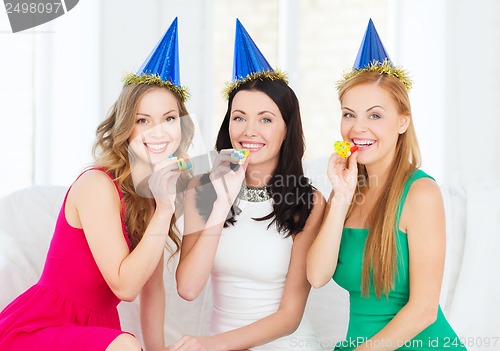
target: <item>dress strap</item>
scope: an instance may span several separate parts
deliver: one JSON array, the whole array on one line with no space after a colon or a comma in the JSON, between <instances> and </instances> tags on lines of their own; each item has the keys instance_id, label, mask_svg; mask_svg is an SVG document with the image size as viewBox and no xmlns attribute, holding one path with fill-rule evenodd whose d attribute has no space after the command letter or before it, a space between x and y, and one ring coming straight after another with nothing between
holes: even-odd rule
<instances>
[{"instance_id":1,"label":"dress strap","mask_svg":"<svg viewBox=\"0 0 500 351\"><path fill-rule=\"evenodd\" d=\"M400 219L406 198L412 183L421 178L429 178L433 180L435 180L435 179L423 171L419 169L418 169L411 173L405 185L398 207L396 219L396 228L399 228L399 225Z\"/></svg>"}]
</instances>

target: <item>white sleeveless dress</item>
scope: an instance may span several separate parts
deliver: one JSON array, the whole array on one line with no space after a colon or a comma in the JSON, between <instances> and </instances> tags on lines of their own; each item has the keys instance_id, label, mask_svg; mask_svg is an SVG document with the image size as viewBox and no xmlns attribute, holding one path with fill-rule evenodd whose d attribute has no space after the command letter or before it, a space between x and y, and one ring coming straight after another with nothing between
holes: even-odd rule
<instances>
[{"instance_id":1,"label":"white sleeveless dress","mask_svg":"<svg viewBox=\"0 0 500 351\"><path fill-rule=\"evenodd\" d=\"M211 277L213 296L213 307L210 331L212 335L246 326L277 311L281 300L291 256L293 241L292 237L286 238L277 231L274 223L268 230L267 227L272 220L256 221L252 219L266 216L273 211L271 200L260 202L250 202L241 200L238 206L242 211L236 218L237 222L233 225L223 229L217 250ZM319 351L321 348L306 317L304 317L299 327L293 334L278 339L270 343L252 348L252 350L296 350Z\"/></svg>"}]
</instances>

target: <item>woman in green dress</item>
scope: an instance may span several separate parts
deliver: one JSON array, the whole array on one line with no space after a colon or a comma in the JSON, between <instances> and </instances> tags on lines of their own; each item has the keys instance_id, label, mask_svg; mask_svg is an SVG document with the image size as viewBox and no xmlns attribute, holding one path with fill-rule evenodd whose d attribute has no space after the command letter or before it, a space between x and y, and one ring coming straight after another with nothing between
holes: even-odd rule
<instances>
[{"instance_id":1,"label":"woman in green dress","mask_svg":"<svg viewBox=\"0 0 500 351\"><path fill-rule=\"evenodd\" d=\"M358 148L347 160L334 153L329 159L328 174L333 189L319 234L308 252L307 265L308 280L315 289L324 285L332 278L350 294L350 316L346 340L337 343L335 350L465 350L464 346L446 319L439 305L439 300L444 266L445 244L445 213L439 187L431 177L419 169L420 154L413 124L408 91L412 85L403 70L393 67L370 20L365 39L352 72L344 77L338 87L342 112L341 131L343 139ZM383 52L379 57L373 57L372 52Z\"/></svg>"}]
</instances>

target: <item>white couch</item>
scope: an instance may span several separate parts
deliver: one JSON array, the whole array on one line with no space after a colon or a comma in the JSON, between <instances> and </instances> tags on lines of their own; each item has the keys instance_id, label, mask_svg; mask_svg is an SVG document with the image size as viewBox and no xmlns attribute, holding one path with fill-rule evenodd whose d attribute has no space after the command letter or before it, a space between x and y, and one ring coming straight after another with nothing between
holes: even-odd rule
<instances>
[{"instance_id":1,"label":"white couch","mask_svg":"<svg viewBox=\"0 0 500 351\"><path fill-rule=\"evenodd\" d=\"M457 181L441 186L447 215L447 254L441 301L444 311L452 325L471 350L500 350L500 236L500 206L496 203L500 197L500 181L481 184L459 185ZM41 272L55 223L66 189L58 186L35 186L10 194L0 200L0 310L18 295L37 281ZM201 335L207 333L211 301L210 285L195 301L186 302L177 295L173 275L176 263L174 258L165 271L165 280L167 295L167 305L165 329L167 344L184 334ZM306 311L325 350L331 350L336 342L344 338L348 320L348 294L333 282L329 282L325 287L311 291ZM138 301L130 303L121 303L119 307L123 328L142 338L140 329ZM310 164L305 170L327 197L330 189L323 173L325 160Z\"/></svg>"}]
</instances>

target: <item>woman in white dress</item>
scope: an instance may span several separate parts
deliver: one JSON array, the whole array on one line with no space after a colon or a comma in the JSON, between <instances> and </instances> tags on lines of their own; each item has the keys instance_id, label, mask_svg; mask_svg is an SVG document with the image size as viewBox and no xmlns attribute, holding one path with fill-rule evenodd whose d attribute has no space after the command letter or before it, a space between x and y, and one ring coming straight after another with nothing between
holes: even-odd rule
<instances>
[{"instance_id":1,"label":"woman in white dress","mask_svg":"<svg viewBox=\"0 0 500 351\"><path fill-rule=\"evenodd\" d=\"M181 346L195 340L206 346L208 350L321 350L307 319L303 315L310 288L306 278L306 253L317 233L324 212L325 200L304 176L301 162L304 146L298 101L291 88L281 79L264 78L249 81L232 90L229 95L228 109L217 138L216 148L219 152L210 173L194 180L193 188L186 193L185 214L185 228L179 265L176 273L179 295L187 300L193 300L199 295L210 277L213 291L213 310L210 329L211 337L183 337L171 348L182 350ZM241 165L231 162L231 149L245 149L251 152Z\"/></svg>"},{"instance_id":2,"label":"woman in white dress","mask_svg":"<svg viewBox=\"0 0 500 351\"><path fill-rule=\"evenodd\" d=\"M211 171L203 176L193 178L185 198L185 225L179 265L176 273L178 294L186 300L193 300L201 293L210 276L213 295L213 304L210 335L201 337L185 336L168 350L199 350L199 344L203 344L208 350L321 350L308 320L303 315L310 289L306 276L306 254L319 229L326 201L303 174L302 159L304 152L304 140L297 97L286 81L285 74L274 72L238 20L237 22L233 84L227 88L228 108L217 137L216 146L218 153ZM248 150L249 154L241 156L234 151Z\"/></svg>"}]
</instances>

